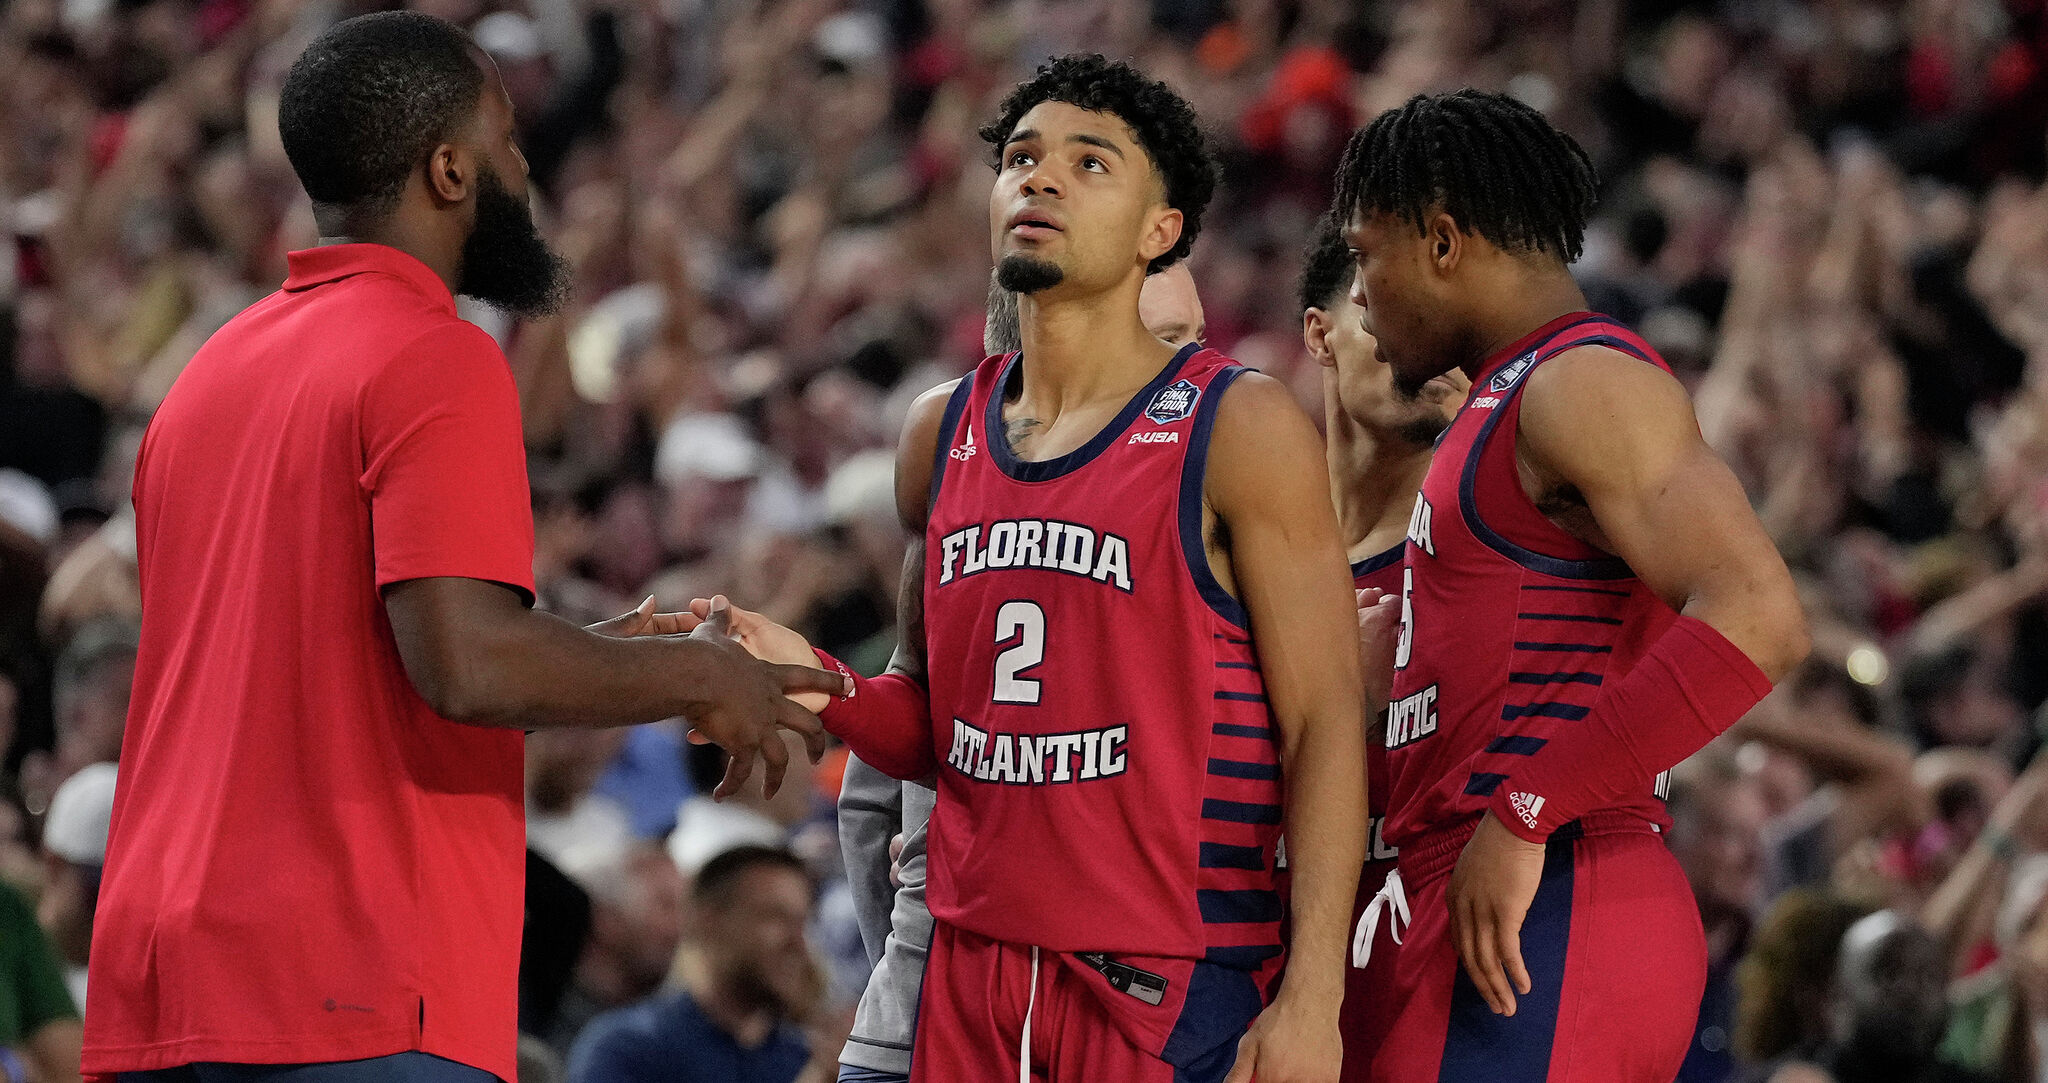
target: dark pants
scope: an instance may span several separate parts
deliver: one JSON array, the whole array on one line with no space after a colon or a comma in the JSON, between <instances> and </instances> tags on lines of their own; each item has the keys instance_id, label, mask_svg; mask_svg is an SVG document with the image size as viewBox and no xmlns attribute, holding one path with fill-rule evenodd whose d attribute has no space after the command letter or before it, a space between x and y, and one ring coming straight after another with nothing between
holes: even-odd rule
<instances>
[{"instance_id":1,"label":"dark pants","mask_svg":"<svg viewBox=\"0 0 2048 1083\"><path fill-rule=\"evenodd\" d=\"M421 1052L407 1052L389 1056L351 1061L285 1065L202 1063L150 1071L121 1073L117 1076L118 1083L497 1083L496 1077L480 1069Z\"/></svg>"}]
</instances>

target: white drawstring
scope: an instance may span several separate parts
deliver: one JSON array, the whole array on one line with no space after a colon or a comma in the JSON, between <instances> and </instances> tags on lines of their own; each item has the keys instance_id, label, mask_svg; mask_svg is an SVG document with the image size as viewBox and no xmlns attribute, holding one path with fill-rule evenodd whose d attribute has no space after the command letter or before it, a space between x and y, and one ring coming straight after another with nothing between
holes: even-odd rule
<instances>
[{"instance_id":1,"label":"white drawstring","mask_svg":"<svg viewBox=\"0 0 2048 1083\"><path fill-rule=\"evenodd\" d=\"M1389 871L1384 885L1364 909L1356 926L1352 945L1351 964L1354 968L1365 969L1370 959L1382 911L1389 913L1388 928L1393 942L1398 945L1402 943L1402 929L1410 923L1410 909L1401 875L1397 868Z\"/></svg>"},{"instance_id":2,"label":"white drawstring","mask_svg":"<svg viewBox=\"0 0 2048 1083\"><path fill-rule=\"evenodd\" d=\"M1030 1083L1031 1067L1032 1025L1036 991L1039 978L1040 960L1040 949L1034 945L1031 949L1031 974L1029 998L1027 1002L1027 1011L1023 1022L1020 1055L1020 1083Z\"/></svg>"}]
</instances>

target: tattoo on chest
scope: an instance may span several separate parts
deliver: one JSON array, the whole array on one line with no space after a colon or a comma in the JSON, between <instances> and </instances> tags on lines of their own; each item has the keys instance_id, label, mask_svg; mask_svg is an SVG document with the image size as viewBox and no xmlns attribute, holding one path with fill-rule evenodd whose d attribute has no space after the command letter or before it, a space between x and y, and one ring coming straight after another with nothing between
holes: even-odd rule
<instances>
[{"instance_id":1,"label":"tattoo on chest","mask_svg":"<svg viewBox=\"0 0 2048 1083\"><path fill-rule=\"evenodd\" d=\"M1042 423L1037 419L1024 417L1007 420L1005 424L1007 438L1012 449L1016 450L1042 427Z\"/></svg>"}]
</instances>

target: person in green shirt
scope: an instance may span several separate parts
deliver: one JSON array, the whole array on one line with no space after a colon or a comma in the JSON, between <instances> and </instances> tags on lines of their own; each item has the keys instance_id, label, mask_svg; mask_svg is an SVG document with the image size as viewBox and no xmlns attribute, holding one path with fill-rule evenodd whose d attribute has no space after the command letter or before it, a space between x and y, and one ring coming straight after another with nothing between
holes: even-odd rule
<instances>
[{"instance_id":1,"label":"person in green shirt","mask_svg":"<svg viewBox=\"0 0 2048 1083\"><path fill-rule=\"evenodd\" d=\"M78 1083L82 1034L80 1016L64 984L62 968L28 901L12 888L0 882L0 1080L17 1078L24 1060L37 1083Z\"/></svg>"}]
</instances>

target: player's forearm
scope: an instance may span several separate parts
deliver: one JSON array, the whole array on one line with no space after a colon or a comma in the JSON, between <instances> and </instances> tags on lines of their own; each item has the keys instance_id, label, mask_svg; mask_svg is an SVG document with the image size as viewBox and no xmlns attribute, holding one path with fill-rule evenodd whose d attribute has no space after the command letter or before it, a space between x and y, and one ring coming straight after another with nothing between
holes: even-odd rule
<instances>
[{"instance_id":1,"label":"player's forearm","mask_svg":"<svg viewBox=\"0 0 2048 1083\"><path fill-rule=\"evenodd\" d=\"M1696 617L1680 617L1623 678L1610 684L1583 719L1546 731L1541 746L1496 789L1491 808L1510 830L1528 841L1542 841L1566 821L1648 789L1654 777L1694 753L1732 725L1770 691L1770 680L1744 652Z\"/></svg>"},{"instance_id":2,"label":"player's forearm","mask_svg":"<svg viewBox=\"0 0 2048 1083\"><path fill-rule=\"evenodd\" d=\"M1291 880L1292 930L1285 990L1294 995L1329 997L1334 1005L1342 994L1351 909L1365 852L1368 816L1362 729L1357 719L1341 712L1304 721L1283 763L1286 839Z\"/></svg>"},{"instance_id":3,"label":"player's forearm","mask_svg":"<svg viewBox=\"0 0 2048 1083\"><path fill-rule=\"evenodd\" d=\"M851 693L834 698L818 715L826 730L844 742L861 760L895 779L914 782L932 773L937 768L928 689L923 681L893 665L890 671L873 678L861 677L831 655L818 651L820 667L852 676L855 687Z\"/></svg>"}]
</instances>

